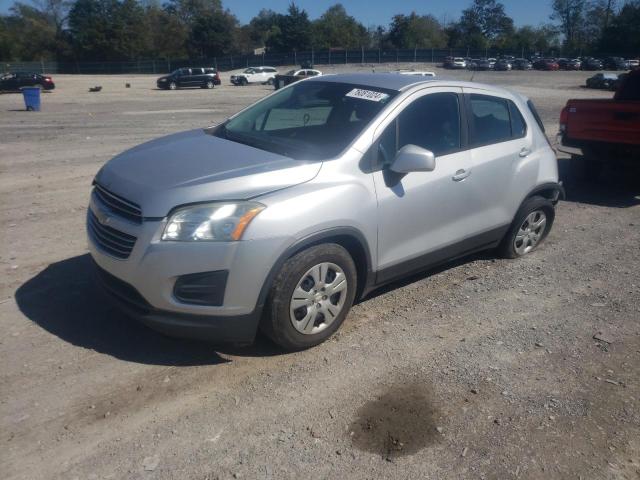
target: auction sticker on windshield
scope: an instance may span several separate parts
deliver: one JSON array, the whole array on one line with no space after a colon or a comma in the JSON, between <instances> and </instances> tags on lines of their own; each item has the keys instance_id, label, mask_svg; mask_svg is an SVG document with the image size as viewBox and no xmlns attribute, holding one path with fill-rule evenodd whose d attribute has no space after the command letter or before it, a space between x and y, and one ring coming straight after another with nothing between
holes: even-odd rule
<instances>
[{"instance_id":1,"label":"auction sticker on windshield","mask_svg":"<svg viewBox=\"0 0 640 480\"><path fill-rule=\"evenodd\" d=\"M389 96L388 94L364 89L355 88L346 94L345 96L355 98L378 102L382 101L388 98Z\"/></svg>"}]
</instances>

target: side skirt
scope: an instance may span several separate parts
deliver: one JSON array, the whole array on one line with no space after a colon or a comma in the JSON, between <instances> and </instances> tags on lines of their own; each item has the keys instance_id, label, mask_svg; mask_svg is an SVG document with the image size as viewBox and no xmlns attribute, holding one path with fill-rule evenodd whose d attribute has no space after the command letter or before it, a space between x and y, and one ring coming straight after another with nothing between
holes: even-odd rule
<instances>
[{"instance_id":1,"label":"side skirt","mask_svg":"<svg viewBox=\"0 0 640 480\"><path fill-rule=\"evenodd\" d=\"M370 291L382 285L398 279L421 271L428 270L453 260L481 251L497 247L504 237L510 226L506 225L483 233L440 249L383 269L375 273L375 283L368 290Z\"/></svg>"}]
</instances>

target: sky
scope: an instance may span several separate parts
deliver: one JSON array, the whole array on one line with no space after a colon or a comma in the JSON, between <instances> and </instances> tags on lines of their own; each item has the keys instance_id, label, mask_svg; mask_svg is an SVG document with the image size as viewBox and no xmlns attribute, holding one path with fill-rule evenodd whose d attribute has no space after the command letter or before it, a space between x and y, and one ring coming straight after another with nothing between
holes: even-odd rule
<instances>
[{"instance_id":1,"label":"sky","mask_svg":"<svg viewBox=\"0 0 640 480\"><path fill-rule=\"evenodd\" d=\"M462 10L466 8L471 4L471 0L341 0L349 14L355 17L365 26L376 25L388 25L393 15L399 13L409 13L414 10L419 14L432 14L440 20L452 21L458 18ZM529 25L538 25L549 21L551 0L503 0L507 14L513 18L516 26ZM267 8L284 13L288 7L290 0L271 0L267 2L256 0L223 0L223 5L234 13L242 23L247 23L263 8ZM296 0L296 4L306 10L312 19L319 17L327 8L339 1L335 0ZM0 12L6 13L15 0L0 0ZM23 0L26 4L30 0Z\"/></svg>"}]
</instances>

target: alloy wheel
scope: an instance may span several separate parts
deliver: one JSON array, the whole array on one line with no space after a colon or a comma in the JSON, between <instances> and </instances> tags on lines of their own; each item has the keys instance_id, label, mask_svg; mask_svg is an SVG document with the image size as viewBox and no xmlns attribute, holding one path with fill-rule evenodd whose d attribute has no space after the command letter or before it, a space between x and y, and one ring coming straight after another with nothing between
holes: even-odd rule
<instances>
[{"instance_id":1,"label":"alloy wheel","mask_svg":"<svg viewBox=\"0 0 640 480\"><path fill-rule=\"evenodd\" d=\"M544 233L547 222L547 216L543 210L535 210L527 216L519 228L514 240L514 249L519 255L523 255L533 250L540 241Z\"/></svg>"}]
</instances>

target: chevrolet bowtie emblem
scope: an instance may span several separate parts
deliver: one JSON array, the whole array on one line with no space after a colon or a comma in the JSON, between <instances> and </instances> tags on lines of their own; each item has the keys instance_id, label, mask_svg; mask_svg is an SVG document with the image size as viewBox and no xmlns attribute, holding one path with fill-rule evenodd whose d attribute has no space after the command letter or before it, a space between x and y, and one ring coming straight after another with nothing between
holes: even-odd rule
<instances>
[{"instance_id":1,"label":"chevrolet bowtie emblem","mask_svg":"<svg viewBox=\"0 0 640 480\"><path fill-rule=\"evenodd\" d=\"M100 209L96 209L95 213L98 220L100 224L105 225L109 224L111 219L111 217L105 212Z\"/></svg>"}]
</instances>

